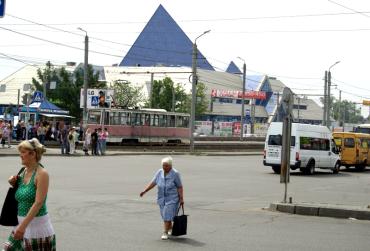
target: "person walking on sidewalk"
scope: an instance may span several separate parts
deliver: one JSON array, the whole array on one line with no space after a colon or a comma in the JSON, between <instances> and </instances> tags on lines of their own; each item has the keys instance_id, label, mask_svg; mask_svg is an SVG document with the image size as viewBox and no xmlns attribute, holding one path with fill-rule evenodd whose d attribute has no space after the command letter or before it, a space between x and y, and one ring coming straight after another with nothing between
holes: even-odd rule
<instances>
[{"instance_id":1,"label":"person walking on sidewalk","mask_svg":"<svg viewBox=\"0 0 370 251\"><path fill-rule=\"evenodd\" d=\"M91 134L91 149L92 155L98 155L97 149L98 145L97 147L98 141L98 135L96 127L93 132Z\"/></svg>"},{"instance_id":2,"label":"person walking on sidewalk","mask_svg":"<svg viewBox=\"0 0 370 251\"><path fill-rule=\"evenodd\" d=\"M8 181L13 186L17 183L19 184L15 197L18 202L18 219L19 223L11 233L3 247L4 251L22 250L33 251L39 250L48 251L56 251L56 244L55 233L47 209L46 202L49 184L49 177L48 173L40 163L42 156L45 151L45 147L35 138L23 141L18 145L18 149L24 170L19 176L11 176Z\"/></svg>"},{"instance_id":3,"label":"person walking on sidewalk","mask_svg":"<svg viewBox=\"0 0 370 251\"><path fill-rule=\"evenodd\" d=\"M85 137L83 146L83 150L85 153L85 155L89 155L88 150L89 152L89 146L91 142L91 133L89 128L88 127L85 133Z\"/></svg>"},{"instance_id":4,"label":"person walking on sidewalk","mask_svg":"<svg viewBox=\"0 0 370 251\"><path fill-rule=\"evenodd\" d=\"M158 187L157 200L160 209L160 213L164 223L164 232L161 237L162 240L167 240L172 232L172 222L177 213L179 206L184 204L183 189L181 178L179 173L176 169L172 168L173 161L171 157L167 157L162 159L162 168L157 171L149 185L140 193L140 197L143 197L145 193L146 193L156 186Z\"/></svg>"}]
</instances>

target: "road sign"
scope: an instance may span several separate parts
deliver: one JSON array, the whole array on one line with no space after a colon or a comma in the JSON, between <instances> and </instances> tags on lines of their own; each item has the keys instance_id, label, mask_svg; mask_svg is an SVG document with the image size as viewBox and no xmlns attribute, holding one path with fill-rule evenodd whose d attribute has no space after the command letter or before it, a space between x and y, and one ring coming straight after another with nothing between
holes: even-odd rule
<instances>
[{"instance_id":1,"label":"road sign","mask_svg":"<svg viewBox=\"0 0 370 251\"><path fill-rule=\"evenodd\" d=\"M0 0L0 18L2 18L5 14L5 0Z\"/></svg>"}]
</instances>

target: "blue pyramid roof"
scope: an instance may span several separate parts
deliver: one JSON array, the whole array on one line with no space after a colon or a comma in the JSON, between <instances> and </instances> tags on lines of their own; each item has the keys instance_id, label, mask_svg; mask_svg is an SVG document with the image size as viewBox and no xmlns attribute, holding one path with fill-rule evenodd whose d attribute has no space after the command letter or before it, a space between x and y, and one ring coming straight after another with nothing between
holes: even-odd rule
<instances>
[{"instance_id":1,"label":"blue pyramid roof","mask_svg":"<svg viewBox=\"0 0 370 251\"><path fill-rule=\"evenodd\" d=\"M121 62L119 66L185 66L192 67L192 42L175 21L164 8L161 4L159 6L134 43ZM209 70L215 70L206 59L198 49L198 54L197 67Z\"/></svg>"},{"instance_id":2,"label":"blue pyramid roof","mask_svg":"<svg viewBox=\"0 0 370 251\"><path fill-rule=\"evenodd\" d=\"M233 61L231 61L227 69L226 70L227 73L236 74L242 74L242 72L240 70Z\"/></svg>"}]
</instances>

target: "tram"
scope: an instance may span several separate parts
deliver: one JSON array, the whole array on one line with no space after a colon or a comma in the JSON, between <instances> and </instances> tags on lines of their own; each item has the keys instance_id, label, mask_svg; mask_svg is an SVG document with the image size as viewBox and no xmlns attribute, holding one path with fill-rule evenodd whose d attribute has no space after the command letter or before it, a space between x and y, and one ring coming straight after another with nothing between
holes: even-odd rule
<instances>
[{"instance_id":1,"label":"tram","mask_svg":"<svg viewBox=\"0 0 370 251\"><path fill-rule=\"evenodd\" d=\"M111 109L90 109L88 112L88 119L87 126L91 131L97 128L107 128L109 135L107 142L114 143L130 144L147 143L182 143L189 144L190 140L190 130L189 125L190 115L184 113L168 112L163 109L119 109L113 108Z\"/></svg>"}]
</instances>

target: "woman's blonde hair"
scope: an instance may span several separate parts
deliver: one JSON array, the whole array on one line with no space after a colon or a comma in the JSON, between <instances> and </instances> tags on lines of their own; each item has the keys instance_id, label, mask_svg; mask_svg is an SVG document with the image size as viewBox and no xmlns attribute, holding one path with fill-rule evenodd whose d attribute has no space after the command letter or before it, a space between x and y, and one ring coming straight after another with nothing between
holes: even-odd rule
<instances>
[{"instance_id":1,"label":"woman's blonde hair","mask_svg":"<svg viewBox=\"0 0 370 251\"><path fill-rule=\"evenodd\" d=\"M30 140L25 140L20 143L17 147L18 151L20 151L23 149L31 151L35 151L36 155L36 161L39 162L40 162L42 156L46 151L46 150L45 146L40 143L37 138L33 138Z\"/></svg>"}]
</instances>

